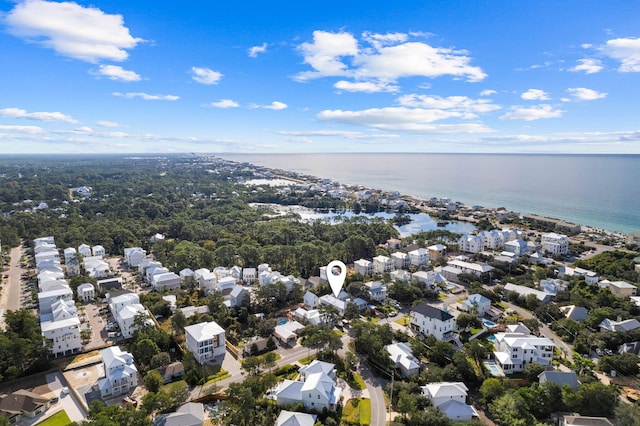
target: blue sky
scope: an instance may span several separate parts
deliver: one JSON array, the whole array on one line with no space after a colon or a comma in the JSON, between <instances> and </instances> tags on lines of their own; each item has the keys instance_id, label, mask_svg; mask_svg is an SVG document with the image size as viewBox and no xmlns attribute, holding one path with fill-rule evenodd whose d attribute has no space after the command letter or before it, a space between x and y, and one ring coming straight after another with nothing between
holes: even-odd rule
<instances>
[{"instance_id":1,"label":"blue sky","mask_svg":"<svg viewBox=\"0 0 640 426\"><path fill-rule=\"evenodd\" d=\"M116 1L73 2L0 0L0 153L303 152L463 152L640 153L640 25L640 2L634 1L333 1L312 2Z\"/></svg>"}]
</instances>

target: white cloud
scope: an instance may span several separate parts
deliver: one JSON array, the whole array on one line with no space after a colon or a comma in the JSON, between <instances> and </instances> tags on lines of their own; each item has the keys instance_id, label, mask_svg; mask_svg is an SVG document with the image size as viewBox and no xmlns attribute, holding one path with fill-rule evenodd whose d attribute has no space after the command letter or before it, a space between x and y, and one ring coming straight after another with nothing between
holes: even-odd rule
<instances>
[{"instance_id":1,"label":"white cloud","mask_svg":"<svg viewBox=\"0 0 640 426\"><path fill-rule=\"evenodd\" d=\"M549 99L548 95L545 91L538 89L530 89L520 95L523 100L547 100Z\"/></svg>"},{"instance_id":2,"label":"white cloud","mask_svg":"<svg viewBox=\"0 0 640 426\"><path fill-rule=\"evenodd\" d=\"M277 133L284 135L298 136L302 137L306 136L325 137L342 137L348 139L384 139L397 138L397 135L386 133L367 133L355 131L325 130L317 130L315 131L278 131Z\"/></svg>"},{"instance_id":3,"label":"white cloud","mask_svg":"<svg viewBox=\"0 0 640 426\"><path fill-rule=\"evenodd\" d=\"M323 111L318 114L318 119L325 121L331 121L375 128L382 130L388 130L429 133L464 133L487 132L491 130L482 124L476 123L442 124L430 124L435 121L461 117L465 114L459 112L434 109L411 108L401 107L388 107L386 108L375 108L358 111L328 110Z\"/></svg>"},{"instance_id":4,"label":"white cloud","mask_svg":"<svg viewBox=\"0 0 640 426\"><path fill-rule=\"evenodd\" d=\"M566 90L577 100L586 101L595 100L605 98L607 95L607 93L599 92L591 89L585 88L570 88Z\"/></svg>"},{"instance_id":5,"label":"white cloud","mask_svg":"<svg viewBox=\"0 0 640 426\"><path fill-rule=\"evenodd\" d=\"M55 122L78 123L78 120L71 117L60 112L34 112L30 113L23 109L17 108L5 108L0 110L0 116L15 118L23 118L40 121Z\"/></svg>"},{"instance_id":6,"label":"white cloud","mask_svg":"<svg viewBox=\"0 0 640 426\"><path fill-rule=\"evenodd\" d=\"M98 120L100 121L96 121L96 123L98 126L110 128L118 127L122 127L121 126L119 123L103 120Z\"/></svg>"},{"instance_id":7,"label":"white cloud","mask_svg":"<svg viewBox=\"0 0 640 426\"><path fill-rule=\"evenodd\" d=\"M397 100L399 104L403 106L424 108L441 109L447 109L460 112L469 118L475 117L475 113L485 113L501 109L501 107L491 103L491 100L483 99L474 100L464 96L455 96L445 97L410 94L401 96Z\"/></svg>"},{"instance_id":8,"label":"white cloud","mask_svg":"<svg viewBox=\"0 0 640 426\"><path fill-rule=\"evenodd\" d=\"M367 93L390 92L396 92L400 90L400 87L395 85L391 85L385 82L375 82L371 81L365 82L352 82L341 80L334 84L334 87L340 90L351 92L363 92Z\"/></svg>"},{"instance_id":9,"label":"white cloud","mask_svg":"<svg viewBox=\"0 0 640 426\"><path fill-rule=\"evenodd\" d=\"M258 56L258 54L261 54L266 52L268 46L266 42L259 46L252 46L252 47L248 49L248 56L254 58Z\"/></svg>"},{"instance_id":10,"label":"white cloud","mask_svg":"<svg viewBox=\"0 0 640 426\"><path fill-rule=\"evenodd\" d=\"M100 65L99 69L96 74L99 75L104 76L112 80L127 82L133 82L141 80L141 76L133 71L123 69L121 66L107 65Z\"/></svg>"},{"instance_id":11,"label":"white cloud","mask_svg":"<svg viewBox=\"0 0 640 426\"><path fill-rule=\"evenodd\" d=\"M123 97L129 99L137 98L141 98L145 100L161 100L176 101L181 97L174 95L153 95L145 93L139 92L128 92L126 93L114 92L113 95L119 97Z\"/></svg>"},{"instance_id":12,"label":"white cloud","mask_svg":"<svg viewBox=\"0 0 640 426\"><path fill-rule=\"evenodd\" d=\"M94 63L101 60L120 61L127 59L128 55L127 49L131 49L144 40L132 37L124 24L122 15L113 15L107 14L95 7L85 7L72 2L52 2L40 0L28 0L17 4L4 18L9 32L13 35L31 42L39 44L52 49L61 55Z\"/></svg>"},{"instance_id":13,"label":"white cloud","mask_svg":"<svg viewBox=\"0 0 640 426\"><path fill-rule=\"evenodd\" d=\"M622 63L618 69L621 72L640 72L640 38L620 38L607 41L605 45L600 47L600 50L606 55L613 59L619 60Z\"/></svg>"},{"instance_id":14,"label":"white cloud","mask_svg":"<svg viewBox=\"0 0 640 426\"><path fill-rule=\"evenodd\" d=\"M41 127L35 126L26 126L4 125L0 125L0 131L5 131L22 133L33 134L40 134L45 132Z\"/></svg>"},{"instance_id":15,"label":"white cloud","mask_svg":"<svg viewBox=\"0 0 640 426\"><path fill-rule=\"evenodd\" d=\"M250 103L249 108L254 109L265 109L278 110L282 110L288 108L288 105L284 103L277 101L275 101L268 105L251 104Z\"/></svg>"},{"instance_id":16,"label":"white cloud","mask_svg":"<svg viewBox=\"0 0 640 426\"><path fill-rule=\"evenodd\" d=\"M530 121L547 118L556 118L561 117L564 111L555 109L550 105L546 104L542 104L532 107L512 107L510 111L499 118L503 120L519 120Z\"/></svg>"},{"instance_id":17,"label":"white cloud","mask_svg":"<svg viewBox=\"0 0 640 426\"><path fill-rule=\"evenodd\" d=\"M197 82L202 84L211 85L217 84L223 76L221 73L207 68L196 67L191 68L192 75L193 73L192 79Z\"/></svg>"},{"instance_id":18,"label":"white cloud","mask_svg":"<svg viewBox=\"0 0 640 426\"><path fill-rule=\"evenodd\" d=\"M304 62L310 65L314 70L299 73L293 78L299 81L306 81L312 79L327 77L344 77L353 78L358 82L367 81L393 83L403 77L419 76L433 78L449 75L472 82L483 80L487 76L480 68L468 65L471 60L466 51L431 46L422 42L409 42L407 34L397 33L386 34L364 33L362 39L364 46L360 48L358 40L351 34L345 32L333 33L318 30L313 32L313 41L300 44L299 50L304 57Z\"/></svg>"},{"instance_id":19,"label":"white cloud","mask_svg":"<svg viewBox=\"0 0 640 426\"><path fill-rule=\"evenodd\" d=\"M313 140L309 138L305 138L299 137L301 138L287 138L283 139L284 142L294 144L301 144L301 143L305 144L309 144L313 143Z\"/></svg>"},{"instance_id":20,"label":"white cloud","mask_svg":"<svg viewBox=\"0 0 640 426\"><path fill-rule=\"evenodd\" d=\"M230 99L222 99L219 101L210 103L209 105L216 108L234 108L239 107L238 103Z\"/></svg>"},{"instance_id":21,"label":"white cloud","mask_svg":"<svg viewBox=\"0 0 640 426\"><path fill-rule=\"evenodd\" d=\"M487 89L480 92L480 96L490 96L497 93L497 91L489 89Z\"/></svg>"},{"instance_id":22,"label":"white cloud","mask_svg":"<svg viewBox=\"0 0 640 426\"><path fill-rule=\"evenodd\" d=\"M600 71L604 68L601 61L596 59L581 59L576 62L580 63L574 67L569 69L569 71L578 72L582 71L586 74L592 74L596 73Z\"/></svg>"}]
</instances>

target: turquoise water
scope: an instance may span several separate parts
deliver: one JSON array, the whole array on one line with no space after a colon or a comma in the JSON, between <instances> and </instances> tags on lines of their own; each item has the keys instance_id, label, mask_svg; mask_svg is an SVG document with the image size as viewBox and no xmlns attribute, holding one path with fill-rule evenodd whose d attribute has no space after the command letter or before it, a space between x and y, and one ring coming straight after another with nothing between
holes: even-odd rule
<instances>
[{"instance_id":1,"label":"turquoise water","mask_svg":"<svg viewBox=\"0 0 640 426\"><path fill-rule=\"evenodd\" d=\"M486 319L482 319L482 323L488 327L494 327L497 325L496 323ZM488 340L493 341L495 341L495 336L491 336ZM493 339L493 340L491 339L492 337Z\"/></svg>"},{"instance_id":2,"label":"turquoise water","mask_svg":"<svg viewBox=\"0 0 640 426\"><path fill-rule=\"evenodd\" d=\"M482 205L488 207L504 207L524 214L535 213L560 218L576 223L626 233L640 231L640 155L605 155L429 154L223 154L219 156L227 159L298 172L304 174L330 179L346 184L358 184L424 198L445 197L471 205Z\"/></svg>"}]
</instances>

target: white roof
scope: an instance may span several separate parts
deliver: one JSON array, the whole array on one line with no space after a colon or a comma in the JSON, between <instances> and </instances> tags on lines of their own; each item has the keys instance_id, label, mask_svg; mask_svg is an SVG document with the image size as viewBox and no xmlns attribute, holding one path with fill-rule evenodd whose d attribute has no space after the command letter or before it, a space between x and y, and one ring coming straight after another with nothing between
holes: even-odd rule
<instances>
[{"instance_id":1,"label":"white roof","mask_svg":"<svg viewBox=\"0 0 640 426\"><path fill-rule=\"evenodd\" d=\"M315 373L324 373L328 375L332 373L335 368L334 364L321 361L315 360L309 364L300 368L299 371L301 374L305 374L307 375Z\"/></svg>"},{"instance_id":2,"label":"white roof","mask_svg":"<svg viewBox=\"0 0 640 426\"><path fill-rule=\"evenodd\" d=\"M479 417L475 409L470 405L461 402L457 400L449 400L437 407L442 413L450 419L454 421L458 418L465 417Z\"/></svg>"},{"instance_id":3,"label":"white roof","mask_svg":"<svg viewBox=\"0 0 640 426\"><path fill-rule=\"evenodd\" d=\"M185 327L185 332L193 337L197 341L202 341L211 339L214 336L221 334L226 331L221 327L214 321L210 322L204 322L192 325Z\"/></svg>"},{"instance_id":4,"label":"white roof","mask_svg":"<svg viewBox=\"0 0 640 426\"><path fill-rule=\"evenodd\" d=\"M275 426L314 426L317 416L318 415L282 410L276 421Z\"/></svg>"},{"instance_id":5,"label":"white roof","mask_svg":"<svg viewBox=\"0 0 640 426\"><path fill-rule=\"evenodd\" d=\"M462 396L466 397L468 389L464 383L460 382L433 382L435 383L430 383L425 386L422 386L423 392L426 396L430 398L451 397Z\"/></svg>"}]
</instances>

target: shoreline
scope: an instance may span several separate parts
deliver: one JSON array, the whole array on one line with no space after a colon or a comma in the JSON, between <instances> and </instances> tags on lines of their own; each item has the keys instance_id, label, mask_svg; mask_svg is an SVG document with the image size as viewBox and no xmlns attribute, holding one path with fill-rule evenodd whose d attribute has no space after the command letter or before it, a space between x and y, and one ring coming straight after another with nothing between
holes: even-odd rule
<instances>
[{"instance_id":1,"label":"shoreline","mask_svg":"<svg viewBox=\"0 0 640 426\"><path fill-rule=\"evenodd\" d=\"M244 162L239 162L223 158L223 160L238 164L249 164L254 167L257 171L265 171L272 174L273 176L261 178L274 180L278 179L288 181L296 185L309 185L320 182L325 182L333 186L346 188L352 190L361 190L370 191L386 198L394 197L407 202L421 212L430 215L437 211L437 207L426 207L425 204L429 204L434 197L430 199L408 194L402 194L398 195L397 191L392 191L351 183L344 184L329 178L324 178L279 168L275 168ZM531 213L527 214L543 217L555 221L562 222L572 225L577 226L581 229L577 234L583 233L593 235L601 235L617 239L621 239L626 241L630 234L622 232L605 229L579 223L570 222L559 218ZM521 218L526 214L513 211L505 207L483 207L480 210L486 211L491 213L495 216L500 212L512 213ZM453 213L454 217L448 220L455 220L470 223L474 223L482 219L470 220L470 216L464 216L460 217L457 211ZM455 201L451 200L451 202L460 206L465 209L474 210L474 206L469 206L460 201ZM441 201L448 198L440 198Z\"/></svg>"}]
</instances>

